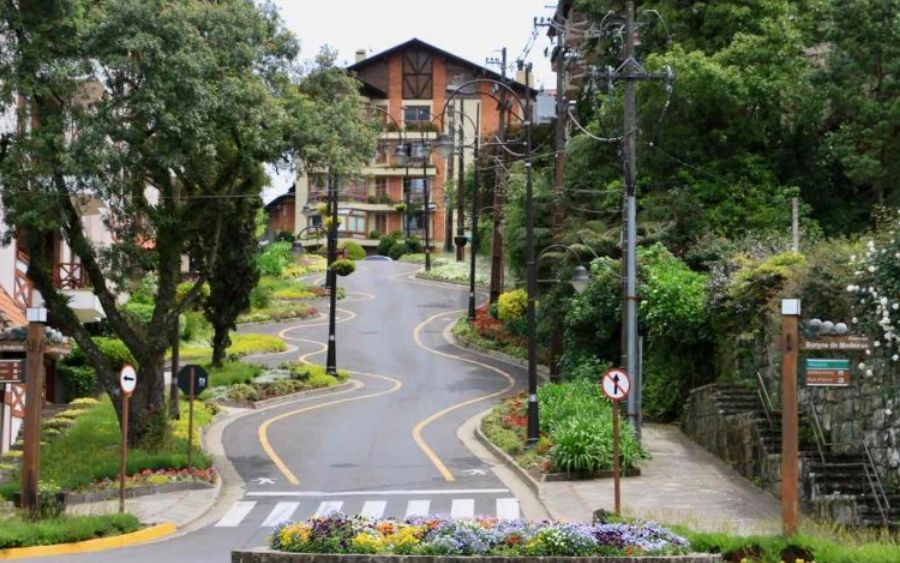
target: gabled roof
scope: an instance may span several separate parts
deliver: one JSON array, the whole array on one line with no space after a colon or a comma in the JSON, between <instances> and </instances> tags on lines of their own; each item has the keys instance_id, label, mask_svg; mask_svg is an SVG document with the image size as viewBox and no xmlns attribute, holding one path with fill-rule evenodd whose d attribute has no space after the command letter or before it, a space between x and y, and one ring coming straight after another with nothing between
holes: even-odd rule
<instances>
[{"instance_id":1,"label":"gabled roof","mask_svg":"<svg viewBox=\"0 0 900 563\"><path fill-rule=\"evenodd\" d=\"M357 71L373 63L382 62L395 53L409 49L425 49L438 54L448 60L468 67L485 77L500 81L502 80L502 75L486 67L472 62L417 38L413 38L405 42L370 56L363 60L347 67L347 71ZM512 77L506 77L513 87L524 91L525 85L518 82ZM537 94L538 90L530 88L531 95Z\"/></svg>"},{"instance_id":2,"label":"gabled roof","mask_svg":"<svg viewBox=\"0 0 900 563\"><path fill-rule=\"evenodd\" d=\"M296 189L293 185L286 193L280 195L267 204L265 207L266 212L271 212L273 209L284 201L289 200L294 200Z\"/></svg>"},{"instance_id":3,"label":"gabled roof","mask_svg":"<svg viewBox=\"0 0 900 563\"><path fill-rule=\"evenodd\" d=\"M363 84L360 90L362 95L371 99L384 99L388 97L388 93L357 75L353 77Z\"/></svg>"}]
</instances>

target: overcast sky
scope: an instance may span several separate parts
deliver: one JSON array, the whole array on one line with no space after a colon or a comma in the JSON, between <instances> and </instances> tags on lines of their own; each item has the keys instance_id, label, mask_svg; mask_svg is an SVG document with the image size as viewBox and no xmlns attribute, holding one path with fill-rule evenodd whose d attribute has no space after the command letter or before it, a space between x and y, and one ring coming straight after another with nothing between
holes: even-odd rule
<instances>
[{"instance_id":1,"label":"overcast sky","mask_svg":"<svg viewBox=\"0 0 900 563\"><path fill-rule=\"evenodd\" d=\"M531 36L533 18L552 15L555 0L379 0L273 0L280 7L286 26L300 38L303 58L311 60L325 44L337 49L341 63L352 63L357 49L365 49L370 54L375 54L415 37L476 63L483 65L486 57L499 56L498 49L507 46L509 63L513 64L522 53ZM534 63L536 85L553 88L556 82L543 51L551 44L542 30L526 59ZM292 181L290 174L282 174L265 193L267 201L288 189Z\"/></svg>"}]
</instances>

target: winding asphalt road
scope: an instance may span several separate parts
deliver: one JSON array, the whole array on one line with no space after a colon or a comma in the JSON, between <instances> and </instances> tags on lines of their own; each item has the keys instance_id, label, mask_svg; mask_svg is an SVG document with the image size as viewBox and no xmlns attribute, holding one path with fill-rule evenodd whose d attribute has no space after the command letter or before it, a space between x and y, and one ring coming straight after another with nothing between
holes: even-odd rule
<instances>
[{"instance_id":1,"label":"winding asphalt road","mask_svg":"<svg viewBox=\"0 0 900 563\"><path fill-rule=\"evenodd\" d=\"M147 562L228 561L231 549L263 546L275 523L335 510L401 518L413 514L451 513L460 517L479 513L513 518L519 515L518 501L503 484L457 437L457 429L472 416L490 406L491 401L524 385L524 371L468 353L449 344L442 333L467 307L466 289L411 278L417 268L403 263L359 262L356 274L341 280L348 297L338 303L338 366L353 372L351 388L242 416L229 425L222 436L226 454L245 484L243 496L228 505L218 520L194 532L159 543L59 560L101 562L114 561ZM248 330L278 334L292 346L292 351L266 358L266 364L301 359L324 364L327 320L315 319L297 323L257 325Z\"/></svg>"}]
</instances>

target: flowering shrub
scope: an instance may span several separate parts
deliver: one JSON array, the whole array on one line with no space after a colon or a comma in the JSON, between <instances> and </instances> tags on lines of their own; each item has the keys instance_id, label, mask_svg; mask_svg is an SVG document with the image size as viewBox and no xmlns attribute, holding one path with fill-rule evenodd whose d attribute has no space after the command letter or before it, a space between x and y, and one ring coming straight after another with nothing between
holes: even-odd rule
<instances>
[{"instance_id":1,"label":"flowering shrub","mask_svg":"<svg viewBox=\"0 0 900 563\"><path fill-rule=\"evenodd\" d=\"M520 320L525 316L528 301L527 292L523 289L518 289L503 293L499 296L498 303L498 316L501 321L508 322Z\"/></svg>"},{"instance_id":2,"label":"flowering shrub","mask_svg":"<svg viewBox=\"0 0 900 563\"><path fill-rule=\"evenodd\" d=\"M873 367L879 363L900 361L898 350L899 337L895 320L900 313L900 243L897 239L897 232L895 228L891 228L877 240L871 239L867 242L865 253L862 257L851 256L851 264L856 268L854 275L856 282L848 286L848 291L855 295L857 309L860 315L852 320L873 337L872 348L866 354L873 357L868 364L864 362L858 366L868 375L873 375ZM893 224L900 225L900 220Z\"/></svg>"},{"instance_id":3,"label":"flowering shrub","mask_svg":"<svg viewBox=\"0 0 900 563\"><path fill-rule=\"evenodd\" d=\"M422 555L586 556L595 555L684 553L689 546L686 540L653 523L627 524L590 524L535 522L480 517L473 519L454 519L444 516L413 517L402 522L391 520L373 520L360 516L350 517L337 512L302 522L286 522L277 527L270 539L270 547L278 552Z\"/></svg>"}]
</instances>

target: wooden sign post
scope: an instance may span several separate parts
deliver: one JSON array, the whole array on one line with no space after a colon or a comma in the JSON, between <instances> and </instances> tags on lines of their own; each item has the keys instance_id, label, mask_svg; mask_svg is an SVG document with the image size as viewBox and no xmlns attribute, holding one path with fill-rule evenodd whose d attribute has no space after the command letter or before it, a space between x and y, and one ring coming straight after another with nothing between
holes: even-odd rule
<instances>
[{"instance_id":1,"label":"wooden sign post","mask_svg":"<svg viewBox=\"0 0 900 563\"><path fill-rule=\"evenodd\" d=\"M41 430L41 420L43 404L45 329L47 310L42 307L28 308L28 321L26 343L27 357L26 361L27 367L25 399L24 441L23 450L21 507L36 514L39 510L39 497L38 493L39 481Z\"/></svg>"},{"instance_id":2,"label":"wooden sign post","mask_svg":"<svg viewBox=\"0 0 900 563\"><path fill-rule=\"evenodd\" d=\"M188 436L187 463L188 468L192 468L193 417L195 396L203 392L207 387L209 378L205 369L200 366L191 364L181 368L177 375L177 384L180 390L187 395L189 402Z\"/></svg>"},{"instance_id":3,"label":"wooden sign post","mask_svg":"<svg viewBox=\"0 0 900 563\"><path fill-rule=\"evenodd\" d=\"M799 320L801 306L799 299L784 299L782 303L782 333L781 338L783 359L782 364L782 441L781 464L781 506L783 529L783 535L787 537L795 535L799 527L799 423L798 390Z\"/></svg>"},{"instance_id":4,"label":"wooden sign post","mask_svg":"<svg viewBox=\"0 0 900 563\"><path fill-rule=\"evenodd\" d=\"M119 490L119 513L125 513L124 503L125 499L125 483L127 468L127 450L129 410L129 405L131 396L136 386L137 378L135 369L129 365L125 365L120 372L120 383L122 407L121 428L120 463Z\"/></svg>"},{"instance_id":5,"label":"wooden sign post","mask_svg":"<svg viewBox=\"0 0 900 563\"><path fill-rule=\"evenodd\" d=\"M619 419L619 403L628 396L630 389L630 380L626 372L622 369L614 368L605 372L601 380L601 386L604 392L610 399L612 403L613 456L614 504L614 514L619 515L621 511L620 476L620 442Z\"/></svg>"}]
</instances>

